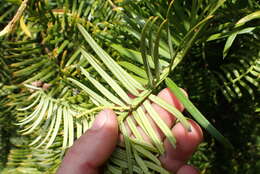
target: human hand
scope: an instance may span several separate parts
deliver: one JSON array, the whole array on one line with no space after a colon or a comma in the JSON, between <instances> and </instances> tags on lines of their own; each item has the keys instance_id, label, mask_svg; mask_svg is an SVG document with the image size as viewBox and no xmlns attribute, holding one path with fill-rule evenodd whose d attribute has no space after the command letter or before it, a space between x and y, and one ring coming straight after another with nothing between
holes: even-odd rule
<instances>
[{"instance_id":1,"label":"human hand","mask_svg":"<svg viewBox=\"0 0 260 174\"><path fill-rule=\"evenodd\" d=\"M60 167L57 172L57 174L97 174L101 172L100 169L113 152L119 139L122 144L122 136L118 132L118 125L116 115L112 110L106 109L99 113L94 122L92 128L80 137L68 151L65 156ZM152 105L165 123L172 128L172 132L177 141L176 148L173 148L169 141L165 137L161 131L152 120L148 114L146 115L157 134L158 137L164 142L165 154L160 157L159 158L164 168L173 173L182 174L198 174L198 171L193 167L185 164L191 156L203 138L203 134L201 129L198 124L191 120L189 121L191 126L191 131L189 132L179 123L175 124L176 118L168 112L153 102ZM181 111L185 110L183 106L170 91L170 90L166 88L157 95ZM150 139L139 126L138 129L145 141L149 143ZM134 137L129 128L128 130L128 136ZM125 123L127 128L129 126Z\"/></svg>"}]
</instances>

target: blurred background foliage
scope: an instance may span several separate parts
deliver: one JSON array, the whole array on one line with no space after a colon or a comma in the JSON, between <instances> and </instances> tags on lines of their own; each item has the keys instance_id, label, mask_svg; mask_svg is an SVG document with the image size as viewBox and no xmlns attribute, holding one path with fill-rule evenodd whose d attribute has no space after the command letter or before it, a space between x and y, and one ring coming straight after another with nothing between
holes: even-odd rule
<instances>
[{"instance_id":1,"label":"blurred background foliage","mask_svg":"<svg viewBox=\"0 0 260 174\"><path fill-rule=\"evenodd\" d=\"M38 148L28 145L34 140L37 133L24 136L19 131L22 127L14 125L21 115L17 108L30 104L31 91L23 87L24 83L30 84L38 80L42 81L38 86L53 93L56 99L63 97L62 90L68 88L68 84L64 78L77 76L78 71L77 66L83 66L87 63L77 55L77 48L86 42L78 31L77 24L83 25L91 34L102 48L106 50L119 64L128 69L127 62L142 67L142 62L135 61L132 56L124 52L126 50L139 51L141 31L145 23L150 16L165 16L169 5L166 0L139 0L135 1L125 0L89 0L85 1L73 0L29 0L25 10L10 33L0 37L0 164L0 173L53 173L61 161L63 153L61 149L62 139L58 136L48 150L42 147ZM188 91L191 100L201 111L231 142L235 146L233 150L226 149L205 132L205 141L189 162L199 168L203 173L212 174L218 173L245 174L258 173L260 169L259 75L260 69L260 3L256 0L227 0L215 13L197 39L183 60L169 76L182 87ZM171 29L175 44L179 45L182 38L200 17L189 13L192 8L190 0L175 0L174 10L188 9L178 13L172 21L177 27ZM0 29L4 29L14 16L21 3L21 0L1 0L0 13ZM84 105L85 96L77 91L73 91L79 95L70 95L67 99L70 103ZM199 14L203 13L202 9L214 0L192 0L200 5L200 9L196 9ZM144 77L140 82L146 82ZM92 52L87 46L87 51ZM159 90L165 86L161 85Z\"/></svg>"}]
</instances>

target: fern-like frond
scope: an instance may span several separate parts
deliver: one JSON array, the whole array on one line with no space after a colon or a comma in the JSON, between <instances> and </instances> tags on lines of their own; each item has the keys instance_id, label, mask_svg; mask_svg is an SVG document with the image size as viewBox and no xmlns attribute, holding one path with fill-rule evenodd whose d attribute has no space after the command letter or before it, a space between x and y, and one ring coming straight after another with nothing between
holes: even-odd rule
<instances>
[{"instance_id":1,"label":"fern-like frond","mask_svg":"<svg viewBox=\"0 0 260 174\"><path fill-rule=\"evenodd\" d=\"M129 105L129 108L123 108L119 114L119 120L123 121L126 119L130 126L130 128L134 133L136 137L137 142L141 142L143 143L138 145L146 144L145 142L138 133L137 129L129 117L129 114L132 113L135 120L151 138L153 145L154 149L161 154L164 153L164 148L146 117L145 113L143 109L148 112L151 117L157 125L162 131L171 144L175 147L176 140L171 133L170 129L166 125L161 119L151 105L151 103L146 99L150 96L152 101L157 103L170 112L174 114L187 129L189 129L189 126L185 117L178 111L170 106L166 103L160 100L155 96L151 95L152 90L149 88L140 92L137 90L144 89L144 87L136 81L129 75L122 77L121 74L127 74L108 54L101 49L82 26L78 26L81 32L87 41L99 57L99 58L106 67L117 79L116 81L109 76L108 71L103 71L100 65L96 62L97 60L83 49L81 50L82 54L88 61L92 66L98 73L107 83L102 85L98 82L92 77L82 68L80 69L85 76L96 88L96 90L91 90L90 88L74 79L69 78L70 82L71 81L85 91L92 99L96 101L97 106L101 105L109 107L112 107L108 104L115 101L127 102L124 104ZM136 161L140 168L144 171L149 171L148 168L155 170L153 167L153 163L146 163L143 158L139 156L135 148L130 142L136 142L132 140L133 139L127 136L124 124L120 124L120 128L123 134L124 134L128 168L132 170L133 166L131 154L134 153L134 157ZM109 89L114 89L114 86L119 86L118 83L124 85L124 90L113 90L116 95L112 95ZM137 98L133 100L127 96L127 101L123 101L123 96L128 94L132 94ZM110 88L103 90L101 91L101 86L107 86ZM125 164L117 165L121 168L125 168ZM99 91L104 95L102 96L94 91ZM105 97L111 101L109 102L103 98ZM132 81L131 86L128 82ZM153 59L154 63L157 59ZM122 93L125 89L126 93ZM142 105L144 107L139 107ZM132 171L128 171L131 173Z\"/></svg>"},{"instance_id":2,"label":"fern-like frond","mask_svg":"<svg viewBox=\"0 0 260 174\"><path fill-rule=\"evenodd\" d=\"M57 165L58 163L59 165L61 154L61 150L47 149L36 149L29 146L20 146L11 150L8 156L8 161L5 168L2 172L4 174L25 174L29 172L31 173L38 174L43 173L46 169L47 168L55 168L52 172L56 171ZM56 143L51 147L53 148L54 146L58 144Z\"/></svg>"},{"instance_id":3,"label":"fern-like frond","mask_svg":"<svg viewBox=\"0 0 260 174\"><path fill-rule=\"evenodd\" d=\"M246 90L253 100L255 95L254 96L255 91L259 90L259 79L260 71L259 58L256 58L256 59L249 62L246 59L248 58L240 57L235 58L238 59L237 63L228 64L221 66L221 71L223 72L216 73L216 75L223 84L221 87L223 93L227 100L231 101L233 97L234 98L237 98L242 97L243 93L242 90Z\"/></svg>"},{"instance_id":4,"label":"fern-like frond","mask_svg":"<svg viewBox=\"0 0 260 174\"><path fill-rule=\"evenodd\" d=\"M74 1L45 1L35 0L28 6L27 13L20 19L20 27L13 37L15 42L5 42L4 62L11 67L10 73L16 78L12 82L19 85L19 90L16 102L11 105L17 109L16 119L18 124L22 129L19 133L30 136L31 146L35 146L39 149L50 149L54 146L60 149L55 159L62 155L65 150L91 126L96 114L105 108L113 108L118 116L120 128L125 140L125 146L117 148L108 163L107 168L107 173L160 173L165 174L169 173L162 167L157 157L165 152L163 145L149 121L147 113L162 131L173 147L177 146L176 141L169 128L159 116L152 106L152 101L174 115L189 131L189 125L185 116L175 108L153 94L166 78L184 58L189 50L196 41L200 41L201 31L205 31L206 23L212 18L213 14L225 0L216 0L209 3L202 3L202 1L192 1L191 5L185 1L173 1L169 4L165 1L159 1L165 9L156 10L156 4L149 0L131 3L127 2L120 4L125 13L121 14L116 11L113 3L93 0L80 2ZM99 40L102 35L113 36L107 29L117 21L122 25L123 30L138 40L141 50L135 50L131 47L125 48L116 43L112 46L123 56L130 57L133 61L118 62L106 51L101 48L105 45ZM136 126L140 126L151 139L152 143L148 144L143 138ZM129 137L124 122L127 122L135 137ZM139 13L138 5L148 7L147 13L144 11ZM24 164L19 169L23 170L27 163L23 162L24 158L17 162ZM20 152L14 150L10 158L16 160L15 154ZM151 9L158 12L149 19ZM38 150L35 158L41 158L41 154ZM34 166L30 166L25 170L30 171ZM30 18L30 16L38 16L43 15L38 18ZM26 84L27 89L19 83ZM47 158L45 168L49 165ZM29 158L28 163L34 162ZM208 122L206 126L202 124L207 130ZM197 118L203 118L200 114ZM133 25L129 26L125 22Z\"/></svg>"},{"instance_id":5,"label":"fern-like frond","mask_svg":"<svg viewBox=\"0 0 260 174\"><path fill-rule=\"evenodd\" d=\"M75 137L74 132L74 128L77 127L77 138L90 126L82 123L86 122L85 118L80 120L74 121L75 116L79 114L75 108L67 103L61 100L52 98L50 95L45 94L43 90L40 89L39 91L35 92L34 98L30 99L33 101L30 105L23 108L17 109L23 113L18 117L18 121L17 125L21 125L25 128L20 131L23 135L31 134L35 134L37 135L31 143L30 145L34 145L38 148L45 145L45 148L49 148L55 141L56 137L63 131L63 140L62 145L63 149L65 149L73 144ZM31 114L27 115L29 111L33 109L34 110Z\"/></svg>"},{"instance_id":6,"label":"fern-like frond","mask_svg":"<svg viewBox=\"0 0 260 174\"><path fill-rule=\"evenodd\" d=\"M119 115L119 120L123 121L128 117L131 112L133 112L133 118L144 130L151 138L153 143L152 148L161 154L164 153L163 145L157 136L151 125L146 117L144 110L140 107L142 103L146 111L151 115L153 120L157 123L159 127L172 144L174 147L176 142L170 130L154 110L151 105L146 99L147 93L149 93L149 90L144 90L145 88L133 78L124 70L102 49L101 49L82 26L79 26L79 28L86 40L90 45L99 57L102 62L110 72L102 70L105 69L97 63L97 59L90 54L86 52L84 48L81 49L81 52L84 58L86 58L91 65L98 73L107 84L102 84L94 79L98 77L92 77L84 68L80 68L82 73L96 88L95 90L92 90L84 84L74 79L69 78L69 80L78 86L86 92L91 98L97 106L104 106L110 108L114 106L119 104L118 110L121 108ZM149 170L147 169L154 165L147 165L143 160L139 153L135 150L134 146L130 144L131 138L127 137L125 129L123 124L121 124L120 128L125 137L126 145L125 145L128 156L128 160L126 161L129 167L133 165L131 161L132 151L133 150L137 163L143 170ZM138 145L146 145L143 147L149 146L138 133L136 125L132 124L130 119L126 119L130 124L130 129L132 129L135 133L137 137L135 142L142 142ZM179 120L187 125L187 122L184 116L179 112L178 114L181 119ZM129 97L128 94L134 95L138 100L134 100ZM110 77L110 73L117 78L116 80ZM109 88L103 90L104 86L108 86ZM125 168L125 165L118 166L121 168ZM113 89L113 92L110 92L110 89ZM125 108L126 105L129 108ZM173 112L176 113L176 110Z\"/></svg>"}]
</instances>

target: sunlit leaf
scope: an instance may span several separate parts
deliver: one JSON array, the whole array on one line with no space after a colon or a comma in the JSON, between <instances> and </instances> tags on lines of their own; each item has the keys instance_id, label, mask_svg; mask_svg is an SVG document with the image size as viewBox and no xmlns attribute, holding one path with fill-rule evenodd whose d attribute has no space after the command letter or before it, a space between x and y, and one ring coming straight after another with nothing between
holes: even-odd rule
<instances>
[{"instance_id":1,"label":"sunlit leaf","mask_svg":"<svg viewBox=\"0 0 260 174\"><path fill-rule=\"evenodd\" d=\"M227 147L232 148L232 146L230 142L209 122L201 113L192 103L183 93L179 88L173 81L168 78L167 77L165 81L167 85L174 94L177 97L187 110L200 125L204 128L214 137L220 142Z\"/></svg>"}]
</instances>

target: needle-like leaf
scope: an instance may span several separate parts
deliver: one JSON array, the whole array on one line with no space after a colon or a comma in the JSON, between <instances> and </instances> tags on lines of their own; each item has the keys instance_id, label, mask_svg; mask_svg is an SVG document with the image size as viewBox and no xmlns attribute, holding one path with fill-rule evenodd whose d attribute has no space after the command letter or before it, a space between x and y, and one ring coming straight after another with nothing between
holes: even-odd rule
<instances>
[{"instance_id":1,"label":"needle-like leaf","mask_svg":"<svg viewBox=\"0 0 260 174\"><path fill-rule=\"evenodd\" d=\"M101 76L121 98L123 100L127 103L129 104L131 101L129 97L126 93L114 79L110 76L97 64L92 56L86 52L87 51L82 50L82 54ZM120 103L120 105L124 105L121 101L119 102L117 98L115 101L115 97L112 97L112 99L110 95L108 97L110 98L118 104ZM87 71L82 71L84 72L86 72ZM96 85L98 84L96 83L95 83ZM82 70L82 68L80 69Z\"/></svg>"},{"instance_id":2,"label":"needle-like leaf","mask_svg":"<svg viewBox=\"0 0 260 174\"><path fill-rule=\"evenodd\" d=\"M174 148L176 147L176 140L172 133L170 129L166 124L160 117L159 115L154 109L149 102L150 101L145 101L144 104L144 106L147 112L151 117L153 120L164 134Z\"/></svg>"},{"instance_id":3,"label":"needle-like leaf","mask_svg":"<svg viewBox=\"0 0 260 174\"><path fill-rule=\"evenodd\" d=\"M84 28L80 25L78 25L78 27L80 31L90 45L100 58L110 70L122 83L129 91L132 94L137 96L139 94L138 89L141 90L143 90L144 89L142 85L135 80L125 71L103 50L94 40Z\"/></svg>"},{"instance_id":4,"label":"needle-like leaf","mask_svg":"<svg viewBox=\"0 0 260 174\"><path fill-rule=\"evenodd\" d=\"M56 118L55 126L50 139L46 146L46 148L49 148L53 143L57 135L61 124L62 118L62 113L63 115L62 110L62 109L60 106L57 110L57 120Z\"/></svg>"},{"instance_id":5,"label":"needle-like leaf","mask_svg":"<svg viewBox=\"0 0 260 174\"><path fill-rule=\"evenodd\" d=\"M149 63L147 56L146 41L146 34L148 27L151 22L153 18L154 17L150 17L146 23L142 31L141 38L141 46L140 44L142 58L145 70L146 70L147 75L149 84L148 84L151 88L153 85L153 80L154 78L151 71Z\"/></svg>"},{"instance_id":6,"label":"needle-like leaf","mask_svg":"<svg viewBox=\"0 0 260 174\"><path fill-rule=\"evenodd\" d=\"M159 29L157 33L156 39L154 44L153 55L153 59L155 67L155 78L158 82L159 80L161 70L161 68L159 60L159 46L161 37L161 33L164 26L167 22L167 19L163 21L160 25Z\"/></svg>"},{"instance_id":7,"label":"needle-like leaf","mask_svg":"<svg viewBox=\"0 0 260 174\"><path fill-rule=\"evenodd\" d=\"M133 174L133 170L132 157L132 149L129 138L127 134L127 131L125 126L123 122L119 125L121 125L120 128L121 126L121 131L122 131L125 143L126 150L127 156L127 165L129 166L127 166L129 174Z\"/></svg>"},{"instance_id":8,"label":"needle-like leaf","mask_svg":"<svg viewBox=\"0 0 260 174\"><path fill-rule=\"evenodd\" d=\"M211 124L201 113L192 103L183 93L179 88L171 79L167 78L166 77L165 83L166 81L166 84L178 99L184 106L197 122L204 128L214 137L220 142L224 145L229 148L232 148L232 146L230 142Z\"/></svg>"},{"instance_id":9,"label":"needle-like leaf","mask_svg":"<svg viewBox=\"0 0 260 174\"><path fill-rule=\"evenodd\" d=\"M168 111L169 112L181 122L184 127L188 130L190 130L190 126L188 121L187 120L179 110L174 107L170 104L166 102L159 97L156 96L152 94L152 95L149 96L149 99L153 102L157 104Z\"/></svg>"},{"instance_id":10,"label":"needle-like leaf","mask_svg":"<svg viewBox=\"0 0 260 174\"><path fill-rule=\"evenodd\" d=\"M109 106L114 105L112 104L107 101L102 97L89 88L87 87L83 84L79 82L78 81L71 78L68 78L68 80L69 80L78 86L82 89L94 99L100 103L101 104L107 106Z\"/></svg>"}]
</instances>

